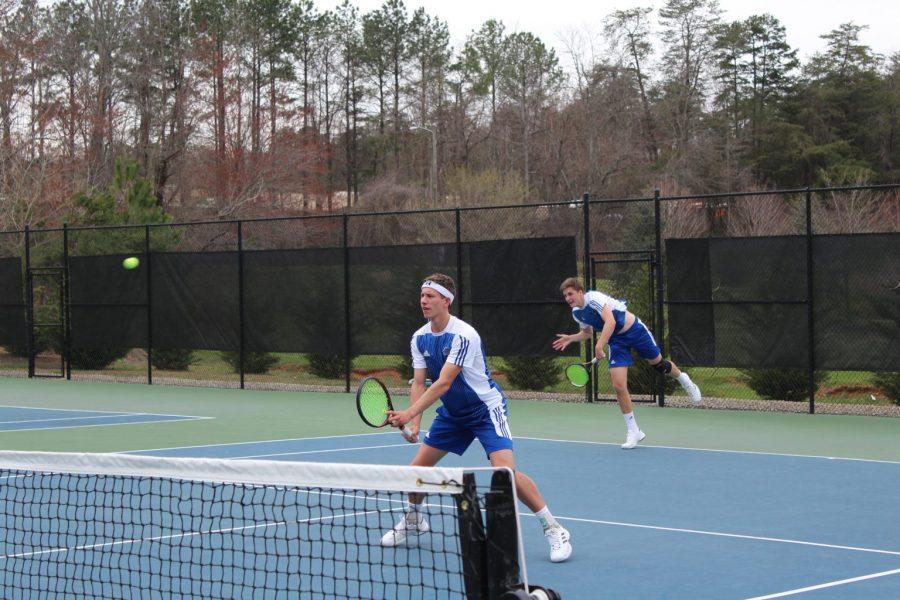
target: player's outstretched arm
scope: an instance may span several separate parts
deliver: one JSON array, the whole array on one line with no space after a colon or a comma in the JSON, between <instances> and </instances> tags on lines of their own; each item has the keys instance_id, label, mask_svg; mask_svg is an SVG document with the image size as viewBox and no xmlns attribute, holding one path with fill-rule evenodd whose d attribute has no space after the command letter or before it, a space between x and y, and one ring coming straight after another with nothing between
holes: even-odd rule
<instances>
[{"instance_id":1,"label":"player's outstretched arm","mask_svg":"<svg viewBox=\"0 0 900 600\"><path fill-rule=\"evenodd\" d=\"M427 369L423 368L418 368L414 370L414 376L411 382L410 397L410 406L416 402L426 390ZM404 434L404 436L409 442L414 443L418 442L418 434L420 430L422 415L420 414L413 418L409 424L409 428L412 432L413 436L409 437Z\"/></svg>"},{"instance_id":2,"label":"player's outstretched arm","mask_svg":"<svg viewBox=\"0 0 900 600\"><path fill-rule=\"evenodd\" d=\"M591 338L592 332L591 328L582 329L576 334L566 335L568 334L555 334L558 336L551 346L558 351L562 351L572 343L577 342Z\"/></svg>"}]
</instances>

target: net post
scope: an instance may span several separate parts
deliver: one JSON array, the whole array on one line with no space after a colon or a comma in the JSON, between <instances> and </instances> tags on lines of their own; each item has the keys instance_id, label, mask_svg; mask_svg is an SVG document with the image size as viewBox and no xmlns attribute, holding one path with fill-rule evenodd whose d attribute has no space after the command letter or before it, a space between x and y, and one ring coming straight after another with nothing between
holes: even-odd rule
<instances>
[{"instance_id":1,"label":"net post","mask_svg":"<svg viewBox=\"0 0 900 600\"><path fill-rule=\"evenodd\" d=\"M518 548L518 523L512 477L512 471L504 468L493 472L491 483L491 489L485 498L487 540L486 547L486 570L488 590L488 599L493 600L498 599L506 592L520 584L520 570Z\"/></svg>"},{"instance_id":2,"label":"net post","mask_svg":"<svg viewBox=\"0 0 900 600\"><path fill-rule=\"evenodd\" d=\"M488 600L488 580L481 575L487 572L486 539L485 527L483 522L474 473L465 473L463 482L464 492L455 496L459 524L460 548L462 555L464 582L467 600Z\"/></svg>"}]
</instances>

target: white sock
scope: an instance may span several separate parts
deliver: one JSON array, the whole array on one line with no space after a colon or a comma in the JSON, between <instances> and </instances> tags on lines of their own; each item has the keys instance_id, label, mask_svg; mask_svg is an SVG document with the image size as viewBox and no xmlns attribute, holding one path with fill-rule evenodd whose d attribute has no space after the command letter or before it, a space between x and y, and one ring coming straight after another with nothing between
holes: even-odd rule
<instances>
[{"instance_id":1,"label":"white sock","mask_svg":"<svg viewBox=\"0 0 900 600\"><path fill-rule=\"evenodd\" d=\"M627 428L629 432L636 432L640 430L638 426L633 412L630 412L623 415Z\"/></svg>"},{"instance_id":2,"label":"white sock","mask_svg":"<svg viewBox=\"0 0 900 600\"><path fill-rule=\"evenodd\" d=\"M686 389L691 382L691 380L687 373L683 372L677 377L677 380L682 387Z\"/></svg>"},{"instance_id":3,"label":"white sock","mask_svg":"<svg viewBox=\"0 0 900 600\"><path fill-rule=\"evenodd\" d=\"M550 512L548 507L545 504L545 507L538 511L534 513L539 520L543 529L545 530L558 524L556 520Z\"/></svg>"}]
</instances>

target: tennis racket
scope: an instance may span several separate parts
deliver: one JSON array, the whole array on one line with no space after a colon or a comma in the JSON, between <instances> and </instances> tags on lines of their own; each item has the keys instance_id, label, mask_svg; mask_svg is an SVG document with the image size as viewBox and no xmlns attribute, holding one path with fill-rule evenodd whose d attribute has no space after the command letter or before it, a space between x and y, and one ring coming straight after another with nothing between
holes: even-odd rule
<instances>
[{"instance_id":1,"label":"tennis racket","mask_svg":"<svg viewBox=\"0 0 900 600\"><path fill-rule=\"evenodd\" d=\"M359 414L363 421L368 425L375 428L380 428L389 424L387 413L394 410L391 400L390 394L384 384L376 378L368 377L362 381L357 392L356 403ZM404 434L410 438L414 437L412 432L405 424L402 429Z\"/></svg>"},{"instance_id":2,"label":"tennis racket","mask_svg":"<svg viewBox=\"0 0 900 600\"><path fill-rule=\"evenodd\" d=\"M595 358L589 362L568 364L565 370L565 374L570 383L574 386L579 387L584 387L588 382L590 378L590 374L588 368L598 362L598 358Z\"/></svg>"}]
</instances>

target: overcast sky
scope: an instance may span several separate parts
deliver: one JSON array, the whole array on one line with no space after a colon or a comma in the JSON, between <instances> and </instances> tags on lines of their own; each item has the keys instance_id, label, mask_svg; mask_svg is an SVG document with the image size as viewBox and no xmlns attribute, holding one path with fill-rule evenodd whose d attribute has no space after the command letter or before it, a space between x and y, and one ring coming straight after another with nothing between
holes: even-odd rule
<instances>
[{"instance_id":1,"label":"overcast sky","mask_svg":"<svg viewBox=\"0 0 900 600\"><path fill-rule=\"evenodd\" d=\"M551 0L547 2L528 0L405 0L409 13L422 5L430 14L440 17L448 23L454 48L460 47L469 33L491 18L502 21L509 31L530 31L555 48L562 59L567 47L563 40L568 39L572 31L583 30L601 31L603 17L615 10L641 6L652 6L658 10L665 0ZM804 60L826 46L820 36L849 21L869 27L861 35L862 42L871 46L875 52L888 56L900 50L900 1L882 0L719 0L724 13L723 18L730 21L743 19L752 14L771 13L785 26L788 42L799 51L800 58ZM363 14L378 8L384 0L351 0ZM341 3L335 0L313 0L320 10L331 9Z\"/></svg>"}]
</instances>

